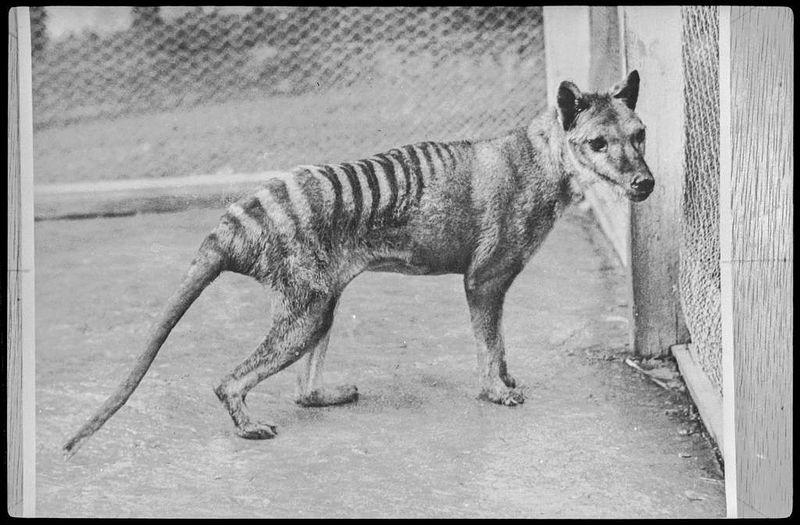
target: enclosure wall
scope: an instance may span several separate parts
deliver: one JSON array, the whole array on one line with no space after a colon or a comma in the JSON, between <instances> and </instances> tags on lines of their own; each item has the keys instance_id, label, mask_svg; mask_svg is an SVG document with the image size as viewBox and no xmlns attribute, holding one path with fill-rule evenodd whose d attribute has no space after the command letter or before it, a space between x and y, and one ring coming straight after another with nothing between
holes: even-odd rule
<instances>
[{"instance_id":1,"label":"enclosure wall","mask_svg":"<svg viewBox=\"0 0 800 525\"><path fill-rule=\"evenodd\" d=\"M541 7L419 7L113 7L100 13L110 21L64 31L59 6L32 9L36 183L248 173L291 168L295 165L354 160L410 142L491 137L529 123L545 105L545 78ZM73 14L93 8L69 8Z\"/></svg>"},{"instance_id":2,"label":"enclosure wall","mask_svg":"<svg viewBox=\"0 0 800 525\"><path fill-rule=\"evenodd\" d=\"M681 205L680 274L679 284L681 303L691 337L689 348L692 357L718 393L722 392L720 303L719 199L720 145L719 33L718 7L713 6L689 6L681 8L682 35L683 94L685 111L683 168L684 178Z\"/></svg>"},{"instance_id":3,"label":"enclosure wall","mask_svg":"<svg viewBox=\"0 0 800 525\"><path fill-rule=\"evenodd\" d=\"M688 335L680 303L678 286L680 233L680 200L683 178L682 170L684 106L681 61L681 12L679 7L625 7L622 11L624 61L628 70L638 70L642 80L637 108L638 114L647 127L647 148L646 159L656 180L655 190L647 200L631 207L631 263L634 321L633 342L636 353L649 356L668 354L670 346L688 341Z\"/></svg>"},{"instance_id":4,"label":"enclosure wall","mask_svg":"<svg viewBox=\"0 0 800 525\"><path fill-rule=\"evenodd\" d=\"M789 8L757 8L733 7L730 13L730 151L730 171L722 174L728 192L721 201L726 220L721 234L725 239L721 260L728 290L723 329L729 333L733 360L732 373L726 380L732 382L734 417L726 422L726 432L735 431L735 479L733 508L740 517L787 517L793 508L793 199L793 84L794 80L793 13Z\"/></svg>"},{"instance_id":5,"label":"enclosure wall","mask_svg":"<svg viewBox=\"0 0 800 525\"><path fill-rule=\"evenodd\" d=\"M13 516L32 517L35 511L36 470L35 449L35 366L34 255L32 141L30 85L31 73L30 50L30 27L27 7L16 7L9 10L8 153L8 186L7 343L6 347L7 423L7 479L8 513Z\"/></svg>"},{"instance_id":6,"label":"enclosure wall","mask_svg":"<svg viewBox=\"0 0 800 525\"><path fill-rule=\"evenodd\" d=\"M10 9L9 14L8 64L8 191L9 207L8 220L7 327L7 375L6 379L7 391L7 491L8 511L11 516L21 516L23 499L22 489L23 483L22 460L22 380L22 340L21 335L22 327L19 298L21 285L21 272L14 271L20 267L21 200L20 195L19 116L17 15L17 9Z\"/></svg>"}]
</instances>

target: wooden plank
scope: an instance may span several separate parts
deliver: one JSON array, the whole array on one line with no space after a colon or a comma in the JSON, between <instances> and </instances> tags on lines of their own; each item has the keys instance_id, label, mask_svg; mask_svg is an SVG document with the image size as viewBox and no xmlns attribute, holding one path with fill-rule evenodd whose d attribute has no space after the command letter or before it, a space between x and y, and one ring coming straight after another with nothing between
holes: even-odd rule
<instances>
[{"instance_id":1,"label":"wooden plank","mask_svg":"<svg viewBox=\"0 0 800 525\"><path fill-rule=\"evenodd\" d=\"M792 342L793 320L793 77L794 72L793 13L787 8L732 7L730 17L731 161L729 195L720 204L729 208L729 231L723 232L730 240L727 251L721 254L721 262L731 280L731 302L722 321L732 333L736 488L735 493L738 517L784 517L791 513L793 502L792 438L793 430L793 361Z\"/></svg>"},{"instance_id":2,"label":"wooden plank","mask_svg":"<svg viewBox=\"0 0 800 525\"><path fill-rule=\"evenodd\" d=\"M116 181L101 181L35 186L35 216L37 220L69 218L82 218L102 216L120 216L142 213L170 212L199 207L222 208L242 196L252 192L270 176L282 172L265 172L252 174L238 174L222 176L204 175L162 179L143 179Z\"/></svg>"},{"instance_id":3,"label":"wooden plank","mask_svg":"<svg viewBox=\"0 0 800 525\"><path fill-rule=\"evenodd\" d=\"M8 175L7 179L8 199L7 248L7 377L6 381L7 389L7 491L8 511L11 516L22 516L23 501L22 492L22 430L21 415L22 411L21 328L20 305L19 301L20 287L19 259L20 255L20 171L19 154L17 34L16 8L9 9L8 85Z\"/></svg>"},{"instance_id":4,"label":"wooden plank","mask_svg":"<svg viewBox=\"0 0 800 525\"><path fill-rule=\"evenodd\" d=\"M735 386L733 350L733 281L730 263L724 263L732 259L732 222L730 205L732 152L731 145L731 88L730 75L731 57L730 48L731 6L719 6L719 39L720 135L720 155L719 208L720 248L720 301L722 361L723 429L725 440L722 452L726 467L725 478L727 517L734 518L738 515L736 492L737 482L736 470L735 395Z\"/></svg>"},{"instance_id":5,"label":"wooden plank","mask_svg":"<svg viewBox=\"0 0 800 525\"><path fill-rule=\"evenodd\" d=\"M546 66L548 107L555 107L558 85L565 80L571 80L584 90L588 84L589 60L590 53L589 42L589 12L587 6L544 6L543 11L543 22Z\"/></svg>"},{"instance_id":6,"label":"wooden plank","mask_svg":"<svg viewBox=\"0 0 800 525\"><path fill-rule=\"evenodd\" d=\"M675 358L684 381L694 402L697 407L706 429L717 444L720 450L724 450L723 411L723 400L717 388L711 383L699 364L694 361L688 345L675 345L670 349Z\"/></svg>"},{"instance_id":7,"label":"wooden plank","mask_svg":"<svg viewBox=\"0 0 800 525\"><path fill-rule=\"evenodd\" d=\"M7 300L9 328L7 334L7 424L8 482L9 512L16 516L33 516L35 511L35 364L33 208L32 123L30 29L28 7L18 7L11 10L9 24L15 29L10 31L9 50L9 165L8 178L9 200L9 252L7 281L9 285Z\"/></svg>"},{"instance_id":8,"label":"wooden plank","mask_svg":"<svg viewBox=\"0 0 800 525\"><path fill-rule=\"evenodd\" d=\"M688 342L688 334L682 312L677 288L679 267L680 211L683 147L683 83L681 67L681 16L679 7L623 7L624 58L628 70L638 70L641 78L640 94L637 111L648 128L646 159L656 180L655 190L648 200L631 207L631 256L630 265L632 277L633 319L632 345L636 354L644 356L662 356L668 354L670 345Z\"/></svg>"}]
</instances>

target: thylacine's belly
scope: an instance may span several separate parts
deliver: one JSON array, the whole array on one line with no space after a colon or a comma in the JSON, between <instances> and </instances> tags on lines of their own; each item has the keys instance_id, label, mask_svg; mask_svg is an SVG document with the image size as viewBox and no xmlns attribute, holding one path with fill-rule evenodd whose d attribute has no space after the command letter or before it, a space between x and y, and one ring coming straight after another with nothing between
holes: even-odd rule
<instances>
[{"instance_id":1,"label":"thylacine's belly","mask_svg":"<svg viewBox=\"0 0 800 525\"><path fill-rule=\"evenodd\" d=\"M367 271L386 272L402 273L408 275L428 275L435 274L429 266L414 264L406 260L391 258L384 258L372 262L367 266Z\"/></svg>"},{"instance_id":2,"label":"thylacine's belly","mask_svg":"<svg viewBox=\"0 0 800 525\"><path fill-rule=\"evenodd\" d=\"M369 250L367 271L395 272L411 275L439 275L465 272L469 262L473 248L470 242L461 235L446 235L433 226L413 224L406 227L382 232L374 237L367 239L366 245L370 246Z\"/></svg>"},{"instance_id":3,"label":"thylacine's belly","mask_svg":"<svg viewBox=\"0 0 800 525\"><path fill-rule=\"evenodd\" d=\"M399 256L393 256L379 257L373 260L368 264L367 271L388 272L392 272L410 275L426 275L463 274L466 269L466 264L454 261L443 260L439 258L432 258L417 254L403 254Z\"/></svg>"}]
</instances>

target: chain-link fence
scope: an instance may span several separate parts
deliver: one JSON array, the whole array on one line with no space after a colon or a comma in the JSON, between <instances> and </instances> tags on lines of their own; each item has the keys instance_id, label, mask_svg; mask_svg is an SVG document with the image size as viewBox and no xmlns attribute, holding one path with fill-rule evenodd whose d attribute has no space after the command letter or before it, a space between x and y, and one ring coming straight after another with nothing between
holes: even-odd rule
<instances>
[{"instance_id":1,"label":"chain-link fence","mask_svg":"<svg viewBox=\"0 0 800 525\"><path fill-rule=\"evenodd\" d=\"M227 8L118 7L122 28L101 31L102 25L57 35L51 29L60 8L32 8L35 174L37 183L255 171L288 168L295 164L355 159L408 142L490 136L529 122L545 105L545 78L541 7L300 7Z\"/></svg>"},{"instance_id":2,"label":"chain-link fence","mask_svg":"<svg viewBox=\"0 0 800 525\"><path fill-rule=\"evenodd\" d=\"M719 180L720 176L719 153L720 128L719 123L719 81L718 16L716 7L691 6L682 8L683 37L682 42L682 54L684 78L685 135L684 174L685 179L682 203L682 230L680 268L680 285L682 305L691 337L691 353L713 384L721 392L722 383L721 356L720 250L719 239Z\"/></svg>"}]
</instances>

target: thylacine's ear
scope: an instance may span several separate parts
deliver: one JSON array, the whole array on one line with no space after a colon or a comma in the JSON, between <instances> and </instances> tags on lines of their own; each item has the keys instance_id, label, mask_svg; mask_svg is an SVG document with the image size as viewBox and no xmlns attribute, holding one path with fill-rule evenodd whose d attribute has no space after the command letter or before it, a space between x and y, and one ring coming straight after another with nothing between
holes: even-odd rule
<instances>
[{"instance_id":1,"label":"thylacine's ear","mask_svg":"<svg viewBox=\"0 0 800 525\"><path fill-rule=\"evenodd\" d=\"M567 81L563 81L559 86L557 96L557 103L559 115L564 129L567 130L571 129L574 125L577 115L582 111L588 107L585 99L581 91L574 83Z\"/></svg>"},{"instance_id":2,"label":"thylacine's ear","mask_svg":"<svg viewBox=\"0 0 800 525\"><path fill-rule=\"evenodd\" d=\"M640 78L637 70L632 70L625 81L615 86L611 89L611 94L613 98L621 99L631 110L635 109L638 98Z\"/></svg>"}]
</instances>

